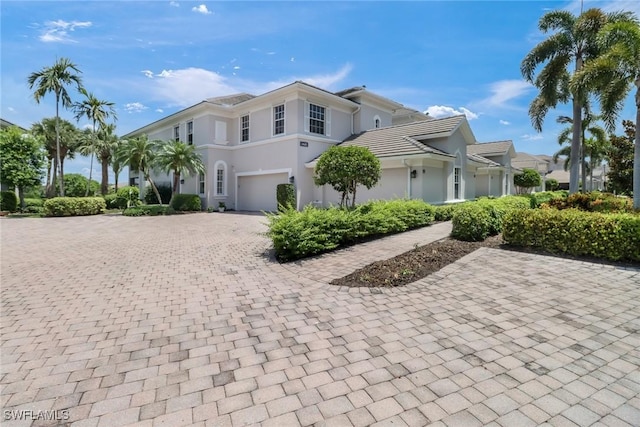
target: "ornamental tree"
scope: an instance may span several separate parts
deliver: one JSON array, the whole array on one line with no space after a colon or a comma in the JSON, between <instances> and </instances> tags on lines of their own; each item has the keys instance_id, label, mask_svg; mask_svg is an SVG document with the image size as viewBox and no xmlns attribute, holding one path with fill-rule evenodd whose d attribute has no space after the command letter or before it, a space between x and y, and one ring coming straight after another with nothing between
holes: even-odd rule
<instances>
[{"instance_id":1,"label":"ornamental tree","mask_svg":"<svg viewBox=\"0 0 640 427\"><path fill-rule=\"evenodd\" d=\"M21 208L24 208L24 188L39 184L43 174L44 160L43 144L37 139L30 134L26 134L16 126L11 126L0 131L0 174L2 181L12 187L18 188L19 199Z\"/></svg>"},{"instance_id":2,"label":"ornamental tree","mask_svg":"<svg viewBox=\"0 0 640 427\"><path fill-rule=\"evenodd\" d=\"M541 185L541 179L540 175L537 171L533 169L529 169L525 168L522 173L514 175L514 184L516 185L518 194L529 193L531 190L533 188Z\"/></svg>"},{"instance_id":3,"label":"ornamental tree","mask_svg":"<svg viewBox=\"0 0 640 427\"><path fill-rule=\"evenodd\" d=\"M380 162L366 147L350 146L333 146L321 155L315 168L314 181L317 186L329 184L337 191L341 193L340 207L349 206L349 199L351 208L355 206L357 185L362 185L369 189L377 184L381 176L381 169Z\"/></svg>"}]
</instances>

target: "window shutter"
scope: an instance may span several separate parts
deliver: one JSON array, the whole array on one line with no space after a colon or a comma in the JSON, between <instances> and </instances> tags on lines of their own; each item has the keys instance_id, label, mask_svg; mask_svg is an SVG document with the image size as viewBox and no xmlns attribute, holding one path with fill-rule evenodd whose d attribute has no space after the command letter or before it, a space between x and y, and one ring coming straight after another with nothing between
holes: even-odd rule
<instances>
[{"instance_id":1,"label":"window shutter","mask_svg":"<svg viewBox=\"0 0 640 427\"><path fill-rule=\"evenodd\" d=\"M310 103L306 101L305 102L305 108L304 127L304 131L308 133L310 132Z\"/></svg>"},{"instance_id":2,"label":"window shutter","mask_svg":"<svg viewBox=\"0 0 640 427\"><path fill-rule=\"evenodd\" d=\"M330 136L331 134L331 110L328 106L326 109L325 116L325 122L326 120L325 127L325 134L326 136Z\"/></svg>"}]
</instances>

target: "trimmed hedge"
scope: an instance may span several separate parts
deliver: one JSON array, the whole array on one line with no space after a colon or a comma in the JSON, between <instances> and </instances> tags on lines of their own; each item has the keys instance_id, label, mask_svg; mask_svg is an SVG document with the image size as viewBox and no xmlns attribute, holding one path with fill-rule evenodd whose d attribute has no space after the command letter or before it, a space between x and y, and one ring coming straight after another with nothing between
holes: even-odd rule
<instances>
[{"instance_id":1,"label":"trimmed hedge","mask_svg":"<svg viewBox=\"0 0 640 427\"><path fill-rule=\"evenodd\" d=\"M506 243L516 246L538 248L549 252L573 255L591 256L615 261L619 260L640 261L640 216L626 213L617 213L609 214L586 212L575 209L560 210L552 209L539 209L537 210L520 210L511 212L505 217L503 225L503 238Z\"/></svg>"},{"instance_id":2,"label":"trimmed hedge","mask_svg":"<svg viewBox=\"0 0 640 427\"><path fill-rule=\"evenodd\" d=\"M285 210L288 208L296 208L296 199L295 188L293 184L278 184L276 188L276 193L278 208L279 211Z\"/></svg>"},{"instance_id":3,"label":"trimmed hedge","mask_svg":"<svg viewBox=\"0 0 640 427\"><path fill-rule=\"evenodd\" d=\"M126 208L139 205L141 203L140 198L140 194L138 186L126 186L118 189L117 194L116 192L115 208L122 209L126 209Z\"/></svg>"},{"instance_id":4,"label":"trimmed hedge","mask_svg":"<svg viewBox=\"0 0 640 427\"><path fill-rule=\"evenodd\" d=\"M44 212L44 200L39 198L24 198L25 207L20 210L24 213L37 213L39 214Z\"/></svg>"},{"instance_id":5,"label":"trimmed hedge","mask_svg":"<svg viewBox=\"0 0 640 427\"><path fill-rule=\"evenodd\" d=\"M490 236L499 234L502 230L502 224L504 216L509 212L515 210L529 209L531 205L529 198L520 196L507 196L495 199L482 198L475 202L466 203L456 209L452 219L452 237L465 241L482 241Z\"/></svg>"},{"instance_id":6,"label":"trimmed hedge","mask_svg":"<svg viewBox=\"0 0 640 427\"><path fill-rule=\"evenodd\" d=\"M588 193L575 193L569 196L565 199L549 200L549 206L560 210L573 208L585 211L594 212L634 212L633 207L632 199L628 197L622 197L609 193L604 193L595 191Z\"/></svg>"},{"instance_id":7,"label":"trimmed hedge","mask_svg":"<svg viewBox=\"0 0 640 427\"><path fill-rule=\"evenodd\" d=\"M440 205L435 207L435 221L448 221L452 220L454 213L462 206L463 206L469 202L463 202L461 203L456 203L452 204Z\"/></svg>"},{"instance_id":8,"label":"trimmed hedge","mask_svg":"<svg viewBox=\"0 0 640 427\"><path fill-rule=\"evenodd\" d=\"M551 202L551 200L562 200L566 199L568 195L568 191L564 190L558 191L549 191L534 193L527 195L531 201L531 208L539 208L542 204Z\"/></svg>"},{"instance_id":9,"label":"trimmed hedge","mask_svg":"<svg viewBox=\"0 0 640 427\"><path fill-rule=\"evenodd\" d=\"M94 215L102 213L106 208L106 204L104 198L100 197L58 197L49 199L44 202L44 212L46 216L62 217L63 216L73 216Z\"/></svg>"},{"instance_id":10,"label":"trimmed hedge","mask_svg":"<svg viewBox=\"0 0 640 427\"><path fill-rule=\"evenodd\" d=\"M202 201L199 195L195 194L176 194L171 202L171 206L174 210L179 211L189 211L189 212L202 210Z\"/></svg>"},{"instance_id":11,"label":"trimmed hedge","mask_svg":"<svg viewBox=\"0 0 640 427\"><path fill-rule=\"evenodd\" d=\"M16 212L18 204L18 199L14 191L0 191L0 211Z\"/></svg>"},{"instance_id":12,"label":"trimmed hedge","mask_svg":"<svg viewBox=\"0 0 640 427\"><path fill-rule=\"evenodd\" d=\"M144 205L132 207L125 209L122 214L124 216L130 216L134 217L141 216L149 216L170 215L174 214L175 210L171 207L167 205L159 205Z\"/></svg>"},{"instance_id":13,"label":"trimmed hedge","mask_svg":"<svg viewBox=\"0 0 640 427\"><path fill-rule=\"evenodd\" d=\"M333 207L326 209L318 209L308 205L301 211L290 209L274 214L267 214L269 228L267 235L272 240L278 259L285 261L293 260L314 255L348 245L369 237L399 232L432 224L436 210L430 205L420 200L395 200L370 202L349 210Z\"/></svg>"}]
</instances>

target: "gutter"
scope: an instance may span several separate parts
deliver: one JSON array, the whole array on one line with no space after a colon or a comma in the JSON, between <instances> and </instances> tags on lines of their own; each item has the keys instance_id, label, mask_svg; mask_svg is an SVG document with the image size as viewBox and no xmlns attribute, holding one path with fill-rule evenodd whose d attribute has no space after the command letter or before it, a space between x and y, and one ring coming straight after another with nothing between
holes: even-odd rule
<instances>
[{"instance_id":1,"label":"gutter","mask_svg":"<svg viewBox=\"0 0 640 427\"><path fill-rule=\"evenodd\" d=\"M355 134L354 133L354 126L355 114L357 114L361 109L361 105L359 104L357 104L357 106L356 110L352 113L351 128L351 135Z\"/></svg>"}]
</instances>

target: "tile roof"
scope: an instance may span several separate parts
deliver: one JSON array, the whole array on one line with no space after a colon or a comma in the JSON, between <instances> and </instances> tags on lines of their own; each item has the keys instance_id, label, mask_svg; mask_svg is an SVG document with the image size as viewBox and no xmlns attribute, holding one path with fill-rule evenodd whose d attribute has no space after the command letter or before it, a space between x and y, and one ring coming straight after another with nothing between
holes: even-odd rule
<instances>
[{"instance_id":1,"label":"tile roof","mask_svg":"<svg viewBox=\"0 0 640 427\"><path fill-rule=\"evenodd\" d=\"M450 136L464 120L464 115L386 127L366 131L348 138L340 145L345 146L362 146L367 148L378 157L389 157L401 155L411 155L431 153L451 157L455 156L430 146L418 140L438 138Z\"/></svg>"},{"instance_id":2,"label":"tile roof","mask_svg":"<svg viewBox=\"0 0 640 427\"><path fill-rule=\"evenodd\" d=\"M518 152L511 162L512 166L520 169L525 168L529 168L537 170L540 172L547 172L549 169L549 162L542 158L526 153Z\"/></svg>"},{"instance_id":3,"label":"tile roof","mask_svg":"<svg viewBox=\"0 0 640 427\"><path fill-rule=\"evenodd\" d=\"M206 101L210 103L223 106L225 105L229 106L238 104L245 101L255 98L256 96L246 93L240 93L236 94L230 95L211 98L207 98Z\"/></svg>"},{"instance_id":4,"label":"tile roof","mask_svg":"<svg viewBox=\"0 0 640 427\"><path fill-rule=\"evenodd\" d=\"M495 167L501 167L504 166L494 161L488 159L477 154L472 154L468 152L467 157L469 159L476 162L486 164L484 165ZM467 149L472 146L468 146Z\"/></svg>"},{"instance_id":5,"label":"tile roof","mask_svg":"<svg viewBox=\"0 0 640 427\"><path fill-rule=\"evenodd\" d=\"M472 154L483 155L489 155L493 154L500 155L507 153L513 146L512 140L504 140L506 141L501 141L481 143L474 144L467 147L467 152Z\"/></svg>"}]
</instances>

